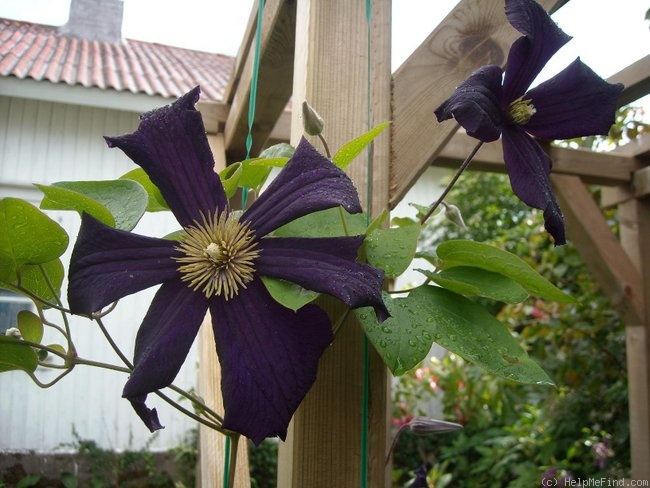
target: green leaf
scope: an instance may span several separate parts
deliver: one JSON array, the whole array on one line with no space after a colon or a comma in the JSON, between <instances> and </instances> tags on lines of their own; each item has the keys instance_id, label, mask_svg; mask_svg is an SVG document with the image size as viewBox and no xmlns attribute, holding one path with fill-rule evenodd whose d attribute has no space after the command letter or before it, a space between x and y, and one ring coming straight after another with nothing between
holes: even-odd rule
<instances>
[{"instance_id":1,"label":"green leaf","mask_svg":"<svg viewBox=\"0 0 650 488\"><path fill-rule=\"evenodd\" d=\"M105 224L118 229L129 231L134 228L144 213L148 205L149 199L147 191L138 183L129 179L106 181L88 181L58 182L49 186L35 185L46 195L41 204L41 208L56 210L74 210L80 213L86 212Z\"/></svg>"},{"instance_id":2,"label":"green leaf","mask_svg":"<svg viewBox=\"0 0 650 488\"><path fill-rule=\"evenodd\" d=\"M520 303L528 297L526 290L513 280L501 274L474 267L459 266L442 270L438 274L428 270L417 270L439 285L447 289L466 296L479 296L507 303Z\"/></svg>"},{"instance_id":3,"label":"green leaf","mask_svg":"<svg viewBox=\"0 0 650 488\"><path fill-rule=\"evenodd\" d=\"M250 188L257 192L259 192L271 171L271 166L258 166L251 164L259 159L258 158L241 161L242 172L237 185L242 188Z\"/></svg>"},{"instance_id":4,"label":"green leaf","mask_svg":"<svg viewBox=\"0 0 650 488\"><path fill-rule=\"evenodd\" d=\"M457 266L471 266L502 274L516 282L531 293L547 299L562 303L569 303L576 302L573 298L563 292L548 281L518 256L486 244L464 240L455 240L445 242L439 245L436 250L438 256L442 262L442 267L446 269Z\"/></svg>"},{"instance_id":5,"label":"green leaf","mask_svg":"<svg viewBox=\"0 0 650 488\"><path fill-rule=\"evenodd\" d=\"M383 300L391 316L381 324L378 323L373 309L369 307L355 309L355 313L363 328L368 338L382 358L384 362L394 375L402 375L416 366L426 357L430 350L433 340L432 326L422 317L418 317L411 312L412 306L410 298L393 298L387 293L383 293Z\"/></svg>"},{"instance_id":6,"label":"green leaf","mask_svg":"<svg viewBox=\"0 0 650 488\"><path fill-rule=\"evenodd\" d=\"M280 158L258 158L247 160L248 163L252 166L267 167L271 168L272 167L277 167L281 168L285 166L291 158L278 157Z\"/></svg>"},{"instance_id":7,"label":"green leaf","mask_svg":"<svg viewBox=\"0 0 650 488\"><path fill-rule=\"evenodd\" d=\"M17 315L17 327L20 331L23 339L31 342L40 343L43 335L43 324L39 316L28 310L21 310Z\"/></svg>"},{"instance_id":8,"label":"green leaf","mask_svg":"<svg viewBox=\"0 0 650 488\"><path fill-rule=\"evenodd\" d=\"M366 227L366 220L364 214L348 214L341 206L312 213L288 223L274 231L274 235L280 237L316 237L353 236L364 234ZM342 222L344 218L345 228Z\"/></svg>"},{"instance_id":9,"label":"green leaf","mask_svg":"<svg viewBox=\"0 0 650 488\"><path fill-rule=\"evenodd\" d=\"M0 372L16 370L22 370L30 373L35 371L38 364L38 358L36 352L30 347L20 343L20 341L11 337L0 335Z\"/></svg>"},{"instance_id":10,"label":"green leaf","mask_svg":"<svg viewBox=\"0 0 650 488\"><path fill-rule=\"evenodd\" d=\"M280 143L269 147L260 153L260 158L286 158L288 159L292 157L295 151L294 147L287 143Z\"/></svg>"},{"instance_id":11,"label":"green leaf","mask_svg":"<svg viewBox=\"0 0 650 488\"><path fill-rule=\"evenodd\" d=\"M430 324L434 341L448 350L498 376L522 383L553 385L552 381L539 365L530 359L506 326L501 323L478 304L462 296L442 288L431 286L421 286L409 294L411 311L420 323Z\"/></svg>"},{"instance_id":12,"label":"green leaf","mask_svg":"<svg viewBox=\"0 0 650 488\"><path fill-rule=\"evenodd\" d=\"M435 286L423 286L414 290L405 298L392 298L384 293L384 302L392 316L379 325L371 308L356 309L356 314L369 339L394 375L400 375L418 365L427 355L433 342L496 375L518 382L537 384L553 384L546 373L527 355L507 328L479 305L453 292Z\"/></svg>"},{"instance_id":13,"label":"green leaf","mask_svg":"<svg viewBox=\"0 0 650 488\"><path fill-rule=\"evenodd\" d=\"M405 271L412 261L416 251L417 243L421 228L421 226L415 223L407 225L385 229L378 229L369 234L364 241L365 250L368 263L373 266L384 270L387 277L392 278L396 277Z\"/></svg>"},{"instance_id":14,"label":"green leaf","mask_svg":"<svg viewBox=\"0 0 650 488\"><path fill-rule=\"evenodd\" d=\"M243 172L242 165L241 163L236 163L226 167L226 168L219 173L220 178L227 198L230 199L234 195L236 191Z\"/></svg>"},{"instance_id":15,"label":"green leaf","mask_svg":"<svg viewBox=\"0 0 650 488\"><path fill-rule=\"evenodd\" d=\"M304 288L294 283L265 276L261 276L262 281L273 298L279 303L286 307L296 311L317 298L319 293Z\"/></svg>"},{"instance_id":16,"label":"green leaf","mask_svg":"<svg viewBox=\"0 0 650 488\"><path fill-rule=\"evenodd\" d=\"M18 272L19 278L16 283L33 294L46 301L53 301L56 297L60 297L60 293L64 275L64 266L59 258L41 265L25 265L20 268ZM22 290L16 288L10 284L4 284L0 281L0 288L5 288L23 294ZM43 270L46 273L53 288L51 288L43 274Z\"/></svg>"},{"instance_id":17,"label":"green leaf","mask_svg":"<svg viewBox=\"0 0 650 488\"><path fill-rule=\"evenodd\" d=\"M54 260L63 254L67 248L69 239L67 234L62 227L34 206L22 200L14 198L5 198L0 201L0 264L0 280L9 283L15 282L19 268L26 264L39 264Z\"/></svg>"},{"instance_id":18,"label":"green leaf","mask_svg":"<svg viewBox=\"0 0 650 488\"><path fill-rule=\"evenodd\" d=\"M365 231L366 234L370 234L375 230L380 228L388 217L389 213L388 209L384 209L377 217L375 217Z\"/></svg>"},{"instance_id":19,"label":"green leaf","mask_svg":"<svg viewBox=\"0 0 650 488\"><path fill-rule=\"evenodd\" d=\"M141 168L137 168L121 176L120 179L132 180L140 184L145 190L148 196L146 211L151 212L166 211L170 210L169 206L158 188L150 179L146 172Z\"/></svg>"},{"instance_id":20,"label":"green leaf","mask_svg":"<svg viewBox=\"0 0 650 488\"><path fill-rule=\"evenodd\" d=\"M338 167L343 169L349 165L357 155L361 153L365 147L369 145L375 137L377 137L391 122L384 122L362 135L343 145L337 152L332 159L332 160Z\"/></svg>"}]
</instances>

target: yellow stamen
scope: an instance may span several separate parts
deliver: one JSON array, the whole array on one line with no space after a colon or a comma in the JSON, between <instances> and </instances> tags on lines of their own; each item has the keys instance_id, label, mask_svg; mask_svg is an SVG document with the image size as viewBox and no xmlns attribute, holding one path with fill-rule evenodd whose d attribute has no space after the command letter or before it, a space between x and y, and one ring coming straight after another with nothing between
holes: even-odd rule
<instances>
[{"instance_id":1,"label":"yellow stamen","mask_svg":"<svg viewBox=\"0 0 650 488\"><path fill-rule=\"evenodd\" d=\"M183 231L180 244L176 249L184 255L175 259L180 265L178 269L184 281L195 291L200 289L207 298L221 294L227 301L237 295L240 288L246 288L246 284L252 280L254 275L254 260L260 255L254 235L247 222L243 224L226 212L216 213L207 217L201 214L201 222L194 221L193 225L186 227Z\"/></svg>"},{"instance_id":2,"label":"yellow stamen","mask_svg":"<svg viewBox=\"0 0 650 488\"><path fill-rule=\"evenodd\" d=\"M532 104L531 99L523 100L523 96L515 100L509 105L508 114L510 120L516 124L521 125L528 123L531 118L536 112L536 108Z\"/></svg>"}]
</instances>

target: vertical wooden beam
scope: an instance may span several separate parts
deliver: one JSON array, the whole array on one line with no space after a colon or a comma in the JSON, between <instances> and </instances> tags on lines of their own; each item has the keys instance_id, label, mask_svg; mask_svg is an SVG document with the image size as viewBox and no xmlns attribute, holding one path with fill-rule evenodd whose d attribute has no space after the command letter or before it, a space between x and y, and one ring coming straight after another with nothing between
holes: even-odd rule
<instances>
[{"instance_id":1,"label":"vertical wooden beam","mask_svg":"<svg viewBox=\"0 0 650 488\"><path fill-rule=\"evenodd\" d=\"M390 119L390 0L372 0L370 73L371 99L370 122L367 113L367 88L368 50L365 2L342 0L298 0L293 104L296 108L306 99L325 119L324 135L333 151L349 140L365 132L369 127ZM360 487L361 471L363 332L355 320L347 320L321 361L317 381L294 417L286 443L280 446L278 485L284 488L304 488ZM388 374L379 357L371 347L369 429L369 447L368 487L389 486L388 472L384 466L388 427ZM372 208L375 213L387 205L388 191L387 183L389 150L388 134L382 134L376 141L373 152L373 179ZM365 157L361 156L348 169L364 201L368 174ZM296 143L302 134L301 110L293 110L292 142ZM340 316L342 309L326 302L323 307L333 316ZM317 140L312 140L316 147L321 147Z\"/></svg>"},{"instance_id":2,"label":"vertical wooden beam","mask_svg":"<svg viewBox=\"0 0 650 488\"><path fill-rule=\"evenodd\" d=\"M197 384L197 392L203 398L207 405L218 413L223 411L223 403L221 395L221 387L220 364L216 353L215 342L209 312L200 329L198 344L199 366ZM223 481L225 450L225 436L200 424L199 429L199 466L197 480L197 486L204 488L215 488L222 485ZM239 443L235 482L235 488L250 488L250 480L248 462L248 453L246 440L244 437ZM215 159L215 171L225 168L226 163L224 142L222 134L208 134L208 140Z\"/></svg>"},{"instance_id":3,"label":"vertical wooden beam","mask_svg":"<svg viewBox=\"0 0 650 488\"><path fill-rule=\"evenodd\" d=\"M618 206L621 243L638 269L640 270L644 284L645 313L637 323L628 323L626 329L626 344L631 444L631 479L650 480L650 313L650 243L650 200L645 198L628 201Z\"/></svg>"}]
</instances>

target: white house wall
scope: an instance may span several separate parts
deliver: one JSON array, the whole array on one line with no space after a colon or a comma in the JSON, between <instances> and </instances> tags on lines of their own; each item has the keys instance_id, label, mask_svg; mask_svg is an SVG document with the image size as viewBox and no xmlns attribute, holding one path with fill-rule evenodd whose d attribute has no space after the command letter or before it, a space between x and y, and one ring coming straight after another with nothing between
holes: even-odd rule
<instances>
[{"instance_id":1,"label":"white house wall","mask_svg":"<svg viewBox=\"0 0 650 488\"><path fill-rule=\"evenodd\" d=\"M116 178L136 167L119 149L108 149L102 135L117 135L133 131L139 122L137 113L56 103L12 97L0 97L0 198L11 196L25 198L37 206L42 195L30 184L70 180L88 180ZM140 448L153 438L120 394L127 376L121 373L78 366L75 371L48 390L41 390L21 371L0 374L0 450L22 450L51 451L74 441L73 429L81 439L95 440L101 447L119 450ZM121 300L115 311L106 318L106 323L118 344L131 357L135 333L155 290L149 290ZM121 364L92 322L74 317L71 324L79 356L115 364ZM168 406L156 396L150 396L150 406L155 406L165 427L155 438L151 445L152 449L167 449L180 444L194 423ZM145 235L161 236L178 229L178 225L168 213L147 214L135 231ZM75 239L79 224L78 214L69 212L49 212ZM196 365L191 358L179 374L175 383L183 388L195 385ZM60 336L50 330L48 337L51 342L62 343ZM38 370L37 374L45 381L54 377L50 372ZM50 313L49 319L60 324L60 316ZM64 257L65 267L69 258L69 250ZM175 399L179 396L170 391L170 396ZM192 409L185 401L183 406Z\"/></svg>"}]
</instances>

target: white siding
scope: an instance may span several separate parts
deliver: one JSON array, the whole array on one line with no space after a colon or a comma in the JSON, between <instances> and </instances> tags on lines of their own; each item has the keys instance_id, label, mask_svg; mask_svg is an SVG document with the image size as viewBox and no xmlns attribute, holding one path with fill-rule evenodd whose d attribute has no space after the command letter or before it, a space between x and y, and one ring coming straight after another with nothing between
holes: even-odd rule
<instances>
[{"instance_id":1,"label":"white siding","mask_svg":"<svg viewBox=\"0 0 650 488\"><path fill-rule=\"evenodd\" d=\"M0 96L0 197L13 196L28 199L37 206L42 195L30 183L50 183L63 180L104 179L115 178L136 167L119 149L108 149L102 135L117 135L133 131L137 125L139 114L119 111ZM125 374L88 367L80 366L50 389L41 390L21 371L0 374L0 450L24 450L48 451L73 441L73 429L84 439L94 439L100 446L118 450L141 447L151 436L127 402L121 398L121 391L126 378ZM115 311L106 318L106 324L127 356L131 356L136 330L154 293L153 289L123 299ZM74 317L71 324L79 356L115 364L121 364L92 322ZM156 407L165 428L151 446L156 449L166 449L178 444L195 424L151 394L149 404ZM178 225L168 213L145 215L135 231L146 235L161 236L177 229ZM193 352L174 383L187 388L195 384L196 366ZM74 240L79 224L79 217L73 212L50 212L64 227ZM49 330L49 341L61 343L61 337ZM39 374L44 382L54 377L48 370ZM60 316L50 313L50 320L60 324ZM63 258L67 268L69 250ZM170 396L176 400L177 395L171 391Z\"/></svg>"}]
</instances>

